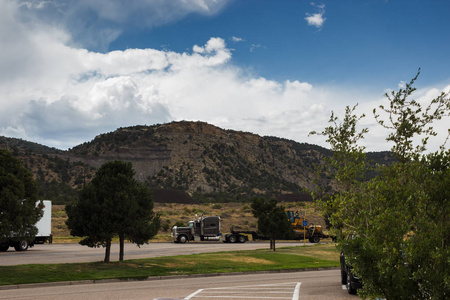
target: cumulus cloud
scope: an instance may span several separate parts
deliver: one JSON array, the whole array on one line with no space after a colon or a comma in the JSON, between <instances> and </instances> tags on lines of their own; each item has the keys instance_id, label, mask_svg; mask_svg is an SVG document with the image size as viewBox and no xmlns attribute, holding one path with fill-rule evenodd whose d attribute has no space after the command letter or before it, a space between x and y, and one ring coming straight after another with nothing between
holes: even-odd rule
<instances>
[{"instance_id":1,"label":"cumulus cloud","mask_svg":"<svg viewBox=\"0 0 450 300\"><path fill-rule=\"evenodd\" d=\"M22 19L23 8L16 1L0 0L0 38L3 42L0 51L0 135L20 138L63 149L88 141L99 134L127 126L162 123L178 120L201 120L224 128L292 139L297 141L326 145L322 137L307 137L311 130L321 131L326 125L332 109L342 116L345 105L356 104L355 91L313 85L302 80L291 80L279 81L253 75L233 64L232 53L222 38L212 37L202 45L196 45L184 52L149 49L132 49L102 53L73 45L71 32L43 23L36 23L32 26ZM358 107L369 116L380 100L380 96L359 94L366 102ZM380 150L385 136L376 131L367 141L368 150ZM221 6L207 0L194 2L199 10L211 13ZM57 2L28 1L29 9L38 10ZM364 124L373 127L374 120L367 118ZM113 19L114 11L103 13Z\"/></svg>"},{"instance_id":2,"label":"cumulus cloud","mask_svg":"<svg viewBox=\"0 0 450 300\"><path fill-rule=\"evenodd\" d=\"M325 6L324 4L320 5L316 5L314 2L310 4L318 11L316 13L310 14L312 13L307 13L305 19L307 21L308 25L313 26L319 29L322 27L326 19L325 17L324 19L325 10Z\"/></svg>"},{"instance_id":3,"label":"cumulus cloud","mask_svg":"<svg viewBox=\"0 0 450 300\"><path fill-rule=\"evenodd\" d=\"M5 17L0 22L10 29L0 32L9 46L9 53L0 57L0 65L4 71L0 77L0 84L2 107L0 122L0 134L22 138L60 148L68 148L91 139L97 134L125 126L161 123L177 120L200 120L231 129L253 131L260 134L277 135L277 126L284 124L305 136L306 128L298 130L299 126L290 126L285 117L292 116L295 111L303 113L303 121L318 118L312 114L305 114L319 99L313 94L317 92L310 84L297 81L279 82L243 74L243 70L233 65L231 52L222 38L211 38L202 45L194 45L190 51L179 53L166 50L144 49L131 49L102 53L72 46L67 38L70 34L62 30L54 30L45 24L30 28L17 17L20 7L8 1L9 10L3 11ZM8 35L9 30L15 30L15 35ZM15 58L14 64L9 63L10 58Z\"/></svg>"}]
</instances>

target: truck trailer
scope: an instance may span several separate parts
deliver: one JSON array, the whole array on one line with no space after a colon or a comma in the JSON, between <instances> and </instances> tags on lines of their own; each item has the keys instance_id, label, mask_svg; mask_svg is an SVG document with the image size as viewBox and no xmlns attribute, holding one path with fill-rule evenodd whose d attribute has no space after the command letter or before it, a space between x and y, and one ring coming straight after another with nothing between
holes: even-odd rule
<instances>
[{"instance_id":1,"label":"truck trailer","mask_svg":"<svg viewBox=\"0 0 450 300\"><path fill-rule=\"evenodd\" d=\"M43 200L44 207L43 208L43 217L34 225L38 228L38 232L31 241L27 238L23 238L15 236L11 233L11 237L0 238L0 251L8 251L9 247L13 247L17 251L26 251L30 247L32 247L36 244L43 244L46 242L52 243L51 225L52 203L50 200ZM36 205L40 205L40 201L36 201Z\"/></svg>"},{"instance_id":2,"label":"truck trailer","mask_svg":"<svg viewBox=\"0 0 450 300\"><path fill-rule=\"evenodd\" d=\"M257 237L256 232L235 231L232 229L230 233L224 234L221 233L221 228L220 217L216 216L211 216L205 217L201 216L188 222L187 227L181 227L173 226L171 235L174 242L179 243L185 243L188 241L221 241L231 243L245 243L248 239L248 234L252 234L253 238Z\"/></svg>"}]
</instances>

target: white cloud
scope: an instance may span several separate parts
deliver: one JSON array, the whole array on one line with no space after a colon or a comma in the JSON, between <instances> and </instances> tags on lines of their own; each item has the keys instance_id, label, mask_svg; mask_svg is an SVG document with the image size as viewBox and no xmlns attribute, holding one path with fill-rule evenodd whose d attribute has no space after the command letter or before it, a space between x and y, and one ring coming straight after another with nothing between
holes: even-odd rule
<instances>
[{"instance_id":1,"label":"white cloud","mask_svg":"<svg viewBox=\"0 0 450 300\"><path fill-rule=\"evenodd\" d=\"M309 26L313 26L320 29L323 25L326 20L326 18L324 18L325 10L325 5L318 5L313 2L311 4L318 12L312 14L310 13L306 13L307 17L304 18L307 22Z\"/></svg>"},{"instance_id":2,"label":"white cloud","mask_svg":"<svg viewBox=\"0 0 450 300\"><path fill-rule=\"evenodd\" d=\"M405 89L406 87L406 82L404 81L400 81L398 85L398 88L401 89Z\"/></svg>"},{"instance_id":3,"label":"white cloud","mask_svg":"<svg viewBox=\"0 0 450 300\"><path fill-rule=\"evenodd\" d=\"M322 13L314 13L316 14L309 15L304 19L307 20L308 24L308 25L318 27L316 28L321 28L326 19L327 18L324 18Z\"/></svg>"},{"instance_id":4,"label":"white cloud","mask_svg":"<svg viewBox=\"0 0 450 300\"><path fill-rule=\"evenodd\" d=\"M253 52L257 49L263 46L260 44L252 44L249 51L252 52Z\"/></svg>"},{"instance_id":5,"label":"white cloud","mask_svg":"<svg viewBox=\"0 0 450 300\"><path fill-rule=\"evenodd\" d=\"M12 53L16 53L17 63L11 66L9 72L17 75L2 74L0 82L3 109L0 121L0 134L14 136L62 148L70 147L90 139L101 132L110 131L122 126L162 123L174 120L202 120L224 127L271 135L279 135L274 124L282 125L286 117L296 111L301 111L305 119L315 120L317 116L304 114L319 101L312 86L298 81L287 81L283 83L271 80L242 75L244 71L230 64L232 54L222 38L211 38L203 45L194 45L192 52L178 53L164 50L144 49L131 49L106 53L100 53L68 46L65 33L46 30L39 27L21 31L20 41L9 43ZM22 26L15 18L4 24L15 28ZM18 51L24 43L28 49L34 49L30 53ZM6 64L11 54L0 58L0 64ZM304 135L310 129L296 130ZM265 120L269 123L262 124L260 120ZM12 7L9 15L14 15Z\"/></svg>"},{"instance_id":6,"label":"white cloud","mask_svg":"<svg viewBox=\"0 0 450 300\"><path fill-rule=\"evenodd\" d=\"M326 146L324 137L307 137L311 130L321 131L327 124L332 109L342 116L345 105L352 105L359 101L355 94L365 101L358 108L370 117L372 109L380 103L380 95L369 95L359 91L318 86L299 80L277 81L249 74L232 63L232 53L222 38L211 38L202 45L193 45L192 50L181 53L166 50L144 49L132 49L102 53L72 46L70 32L51 27L47 24L37 23L32 27L18 16L20 8L14 1L0 0L0 38L3 42L0 52L0 135L16 137L64 149L87 141L99 134L127 126L162 123L178 120L201 120L225 128L281 137ZM375 130L365 141L369 150L387 149L382 132ZM375 128L373 118L368 117L363 125ZM199 6L211 4L215 1L195 1ZM422 97L434 96L434 91L425 90Z\"/></svg>"}]
</instances>

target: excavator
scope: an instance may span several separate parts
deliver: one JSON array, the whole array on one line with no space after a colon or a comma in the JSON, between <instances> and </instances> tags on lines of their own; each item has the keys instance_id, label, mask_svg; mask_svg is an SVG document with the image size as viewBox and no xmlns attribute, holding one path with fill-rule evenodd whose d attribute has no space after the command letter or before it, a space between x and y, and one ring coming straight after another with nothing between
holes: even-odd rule
<instances>
[{"instance_id":1,"label":"excavator","mask_svg":"<svg viewBox=\"0 0 450 300\"><path fill-rule=\"evenodd\" d=\"M316 243L320 242L320 239L329 238L330 236L324 234L322 230L322 226L319 225L309 224L306 218L300 216L297 210L295 213L293 210L285 210L286 215L288 219L291 223L293 229L296 234L298 239L302 239L306 238L312 243Z\"/></svg>"}]
</instances>

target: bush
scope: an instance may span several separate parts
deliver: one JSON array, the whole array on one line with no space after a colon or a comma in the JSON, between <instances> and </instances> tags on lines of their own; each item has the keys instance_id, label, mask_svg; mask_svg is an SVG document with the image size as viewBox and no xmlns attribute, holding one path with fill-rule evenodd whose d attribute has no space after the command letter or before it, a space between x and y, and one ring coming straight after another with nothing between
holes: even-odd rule
<instances>
[{"instance_id":1,"label":"bush","mask_svg":"<svg viewBox=\"0 0 450 300\"><path fill-rule=\"evenodd\" d=\"M175 226L180 227L185 227L186 225L186 224L180 221L178 221L171 227Z\"/></svg>"},{"instance_id":2,"label":"bush","mask_svg":"<svg viewBox=\"0 0 450 300\"><path fill-rule=\"evenodd\" d=\"M161 227L163 231L167 231L166 232L170 229L170 225L167 223L163 223Z\"/></svg>"}]
</instances>

